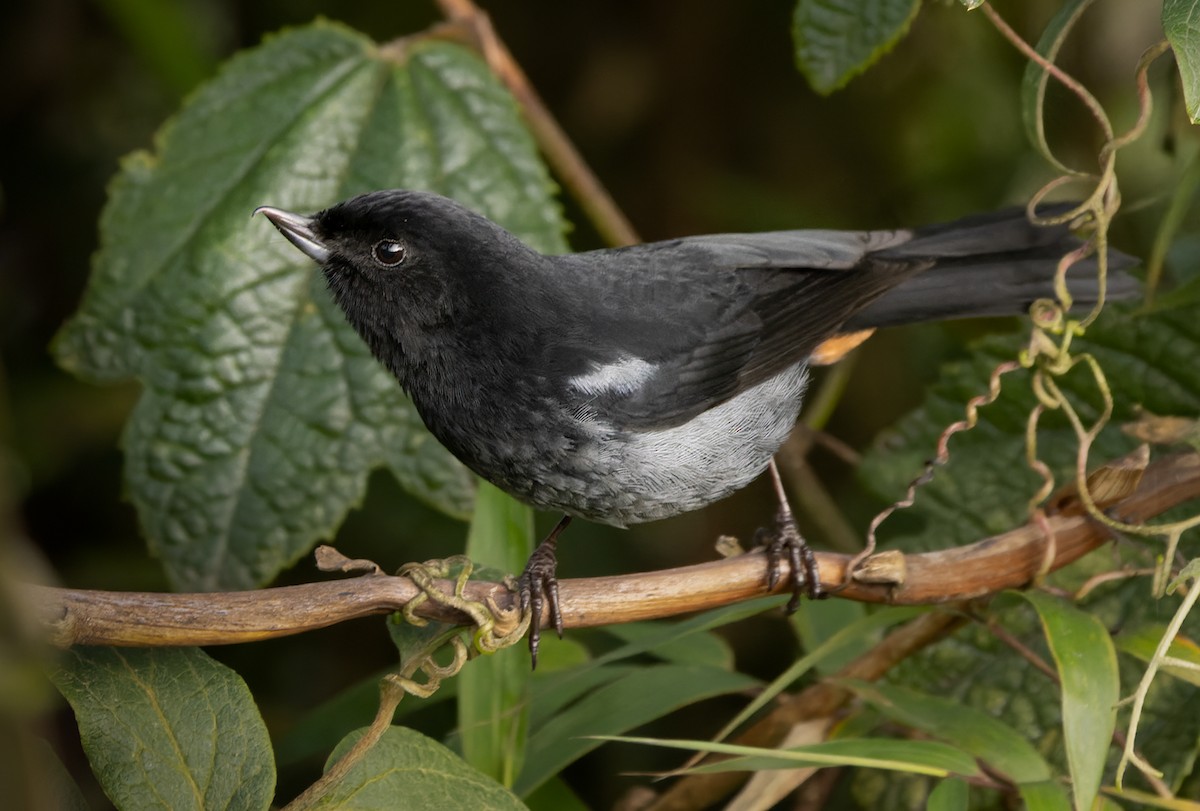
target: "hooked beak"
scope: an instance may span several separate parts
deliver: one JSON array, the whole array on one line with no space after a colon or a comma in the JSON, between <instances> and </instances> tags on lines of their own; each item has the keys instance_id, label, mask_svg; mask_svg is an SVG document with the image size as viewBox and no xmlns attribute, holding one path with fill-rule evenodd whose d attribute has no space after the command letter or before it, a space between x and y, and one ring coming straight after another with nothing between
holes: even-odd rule
<instances>
[{"instance_id":1,"label":"hooked beak","mask_svg":"<svg viewBox=\"0 0 1200 811\"><path fill-rule=\"evenodd\" d=\"M261 213L299 250L319 264L325 264L330 256L330 251L315 235L312 227L313 219L268 206L260 206L252 214Z\"/></svg>"}]
</instances>

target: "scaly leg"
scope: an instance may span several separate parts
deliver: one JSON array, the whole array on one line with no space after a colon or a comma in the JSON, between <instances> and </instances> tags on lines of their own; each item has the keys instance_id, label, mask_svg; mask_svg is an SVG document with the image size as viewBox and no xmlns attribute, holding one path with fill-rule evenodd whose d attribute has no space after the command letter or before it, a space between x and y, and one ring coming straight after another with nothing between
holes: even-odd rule
<instances>
[{"instance_id":1,"label":"scaly leg","mask_svg":"<svg viewBox=\"0 0 1200 811\"><path fill-rule=\"evenodd\" d=\"M563 636L563 628L556 575L556 548L559 535L571 523L571 515L565 515L533 552L517 582L522 616L527 609L532 611L528 635L532 666L536 668L542 616L548 604L551 618L559 638Z\"/></svg>"},{"instance_id":2,"label":"scaly leg","mask_svg":"<svg viewBox=\"0 0 1200 811\"><path fill-rule=\"evenodd\" d=\"M780 506L773 531L762 529L755 537L765 539L765 550L768 560L767 585L773 589L780 579L780 562L786 553L790 564L790 577L792 588L792 596L785 609L789 613L793 613L798 607L801 594L805 593L811 600L825 596L821 589L818 567L814 554L799 532L776 464L773 458L768 466Z\"/></svg>"}]
</instances>

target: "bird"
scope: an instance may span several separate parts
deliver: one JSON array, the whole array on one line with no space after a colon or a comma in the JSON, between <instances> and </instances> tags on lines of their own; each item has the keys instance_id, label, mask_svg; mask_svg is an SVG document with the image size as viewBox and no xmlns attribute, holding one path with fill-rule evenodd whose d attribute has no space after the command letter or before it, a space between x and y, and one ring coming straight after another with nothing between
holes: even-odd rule
<instances>
[{"instance_id":1,"label":"bird","mask_svg":"<svg viewBox=\"0 0 1200 811\"><path fill-rule=\"evenodd\" d=\"M562 636L556 573L557 538L573 517L623 527L697 510L742 488L768 470L798 417L814 356L828 340L884 327L938 320L1022 314L1037 299L1052 298L1058 260L1084 243L1066 224L1035 226L1022 209L1009 209L926 227L852 231L811 229L693 236L615 248L551 255L536 251L504 228L452 199L428 191L393 189L362 194L308 216L265 205L256 209L301 252L320 266L332 297L375 357L394 375L433 436L472 471L528 505L562 513L564 517L534 552L517 582L522 611L532 611L528 642L535 667L544 611ZM768 584L776 585L781 557L789 557L794 607L799 595L822 596L815 558L797 531L780 486L781 508L774 528L767 533ZM1076 305L1090 305L1103 296L1094 258L1074 265L1066 278ZM1121 270L1134 260L1111 250L1107 297L1133 296L1138 284Z\"/></svg>"}]
</instances>

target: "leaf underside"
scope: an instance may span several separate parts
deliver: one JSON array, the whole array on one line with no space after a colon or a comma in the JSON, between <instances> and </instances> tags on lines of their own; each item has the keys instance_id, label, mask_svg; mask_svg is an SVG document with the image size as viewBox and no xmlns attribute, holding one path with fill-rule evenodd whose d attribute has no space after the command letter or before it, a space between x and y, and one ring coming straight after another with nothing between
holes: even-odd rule
<instances>
[{"instance_id":1,"label":"leaf underside","mask_svg":"<svg viewBox=\"0 0 1200 811\"><path fill-rule=\"evenodd\" d=\"M843 87L855 76L865 71L884 55L904 36L920 8L920 0L798 0L794 11L792 31L797 67L814 90L822 94L828 94Z\"/></svg>"}]
</instances>

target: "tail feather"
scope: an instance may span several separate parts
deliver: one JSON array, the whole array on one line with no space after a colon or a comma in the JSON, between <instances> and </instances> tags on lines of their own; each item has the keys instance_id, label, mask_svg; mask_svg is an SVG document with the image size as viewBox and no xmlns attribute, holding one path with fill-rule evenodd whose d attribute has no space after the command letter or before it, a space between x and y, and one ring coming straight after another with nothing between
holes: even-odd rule
<instances>
[{"instance_id":1,"label":"tail feather","mask_svg":"<svg viewBox=\"0 0 1200 811\"><path fill-rule=\"evenodd\" d=\"M927 259L932 267L911 277L853 316L843 327L847 331L939 320L1023 314L1037 298L1055 298L1054 278L1060 258L1083 243L1065 226L1038 227L1028 222L1022 209L1012 209L918 230L912 240L874 256L904 260ZM1095 256L1073 264L1067 274L1067 285L1077 307L1094 306L1100 292ZM1140 285L1125 270L1139 263L1134 257L1109 249L1106 299L1127 299L1137 295ZM1069 205L1051 207L1050 215L1069 210Z\"/></svg>"}]
</instances>

